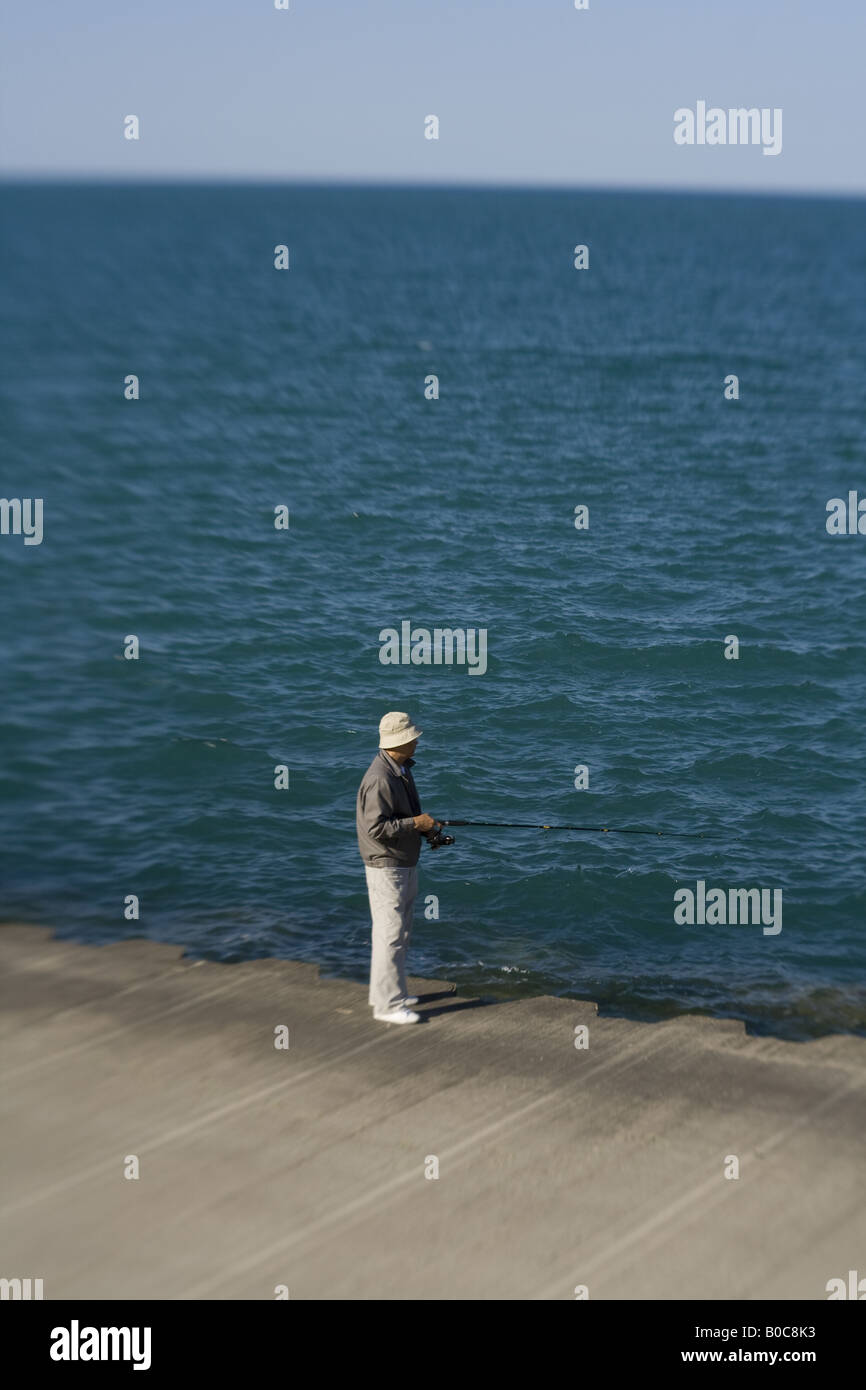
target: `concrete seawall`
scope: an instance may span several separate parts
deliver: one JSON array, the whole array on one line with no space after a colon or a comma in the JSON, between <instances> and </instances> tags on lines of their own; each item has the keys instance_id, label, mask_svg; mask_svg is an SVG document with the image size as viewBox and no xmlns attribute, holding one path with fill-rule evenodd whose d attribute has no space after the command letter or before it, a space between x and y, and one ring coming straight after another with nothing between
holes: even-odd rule
<instances>
[{"instance_id":1,"label":"concrete seawall","mask_svg":"<svg viewBox=\"0 0 866 1390\"><path fill-rule=\"evenodd\" d=\"M827 1280L866 1268L863 1149L866 1132L866 1039L837 1035L802 1044L746 1036L743 1025L689 1016L657 1025L599 1018L594 1005L545 997L491 1004L459 997L441 982L412 979L426 1022L402 1028L373 1023L364 984L320 978L316 967L273 959L230 966L182 959L181 948L138 939L96 948L56 939L48 928L2 925L2 1195L0 1199L0 1277L43 1278L45 1298L273 1299L279 1285L294 1299L574 1299L577 1284L592 1298L825 1299ZM588 1048L575 1048L575 1025L588 1025ZM274 1047L279 1026L289 1028L289 1049ZM139 1160L138 1180L123 1176L132 1155ZM739 1179L725 1178L731 1155L739 1159Z\"/></svg>"}]
</instances>

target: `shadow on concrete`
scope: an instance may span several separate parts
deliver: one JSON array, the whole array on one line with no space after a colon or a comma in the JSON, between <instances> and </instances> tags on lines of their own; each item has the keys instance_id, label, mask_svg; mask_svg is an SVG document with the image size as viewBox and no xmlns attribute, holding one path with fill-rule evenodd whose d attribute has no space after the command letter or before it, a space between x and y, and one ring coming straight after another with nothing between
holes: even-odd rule
<instances>
[{"instance_id":1,"label":"shadow on concrete","mask_svg":"<svg viewBox=\"0 0 866 1390\"><path fill-rule=\"evenodd\" d=\"M417 997L420 1004L432 1003L438 1000L456 998L456 987L452 987L447 989L439 991L424 993L419 993ZM410 988L410 993L414 992Z\"/></svg>"},{"instance_id":2,"label":"shadow on concrete","mask_svg":"<svg viewBox=\"0 0 866 1390\"><path fill-rule=\"evenodd\" d=\"M443 1015L466 1010L503 1004L511 1001L502 1000L486 997L481 997L469 999L458 999L453 993L449 992L446 997L441 994L424 996L419 996L419 1005L414 1007L420 1010L429 1001L447 997L453 1002L429 1009L425 1008L422 1017L422 1022Z\"/></svg>"}]
</instances>

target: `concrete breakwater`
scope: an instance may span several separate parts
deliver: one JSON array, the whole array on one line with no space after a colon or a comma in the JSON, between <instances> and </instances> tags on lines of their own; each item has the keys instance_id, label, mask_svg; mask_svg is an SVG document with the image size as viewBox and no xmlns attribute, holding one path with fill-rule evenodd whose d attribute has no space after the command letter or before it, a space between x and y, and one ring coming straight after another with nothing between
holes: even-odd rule
<instances>
[{"instance_id":1,"label":"concrete breakwater","mask_svg":"<svg viewBox=\"0 0 866 1390\"><path fill-rule=\"evenodd\" d=\"M864 1266L866 1215L862 1198L862 1150L866 1126L866 1040L841 1034L801 1044L747 1036L742 1025L690 1015L655 1025L599 1017L593 1004L546 997L499 1002L459 998L446 982L411 979L425 1024L401 1030L372 1022L363 983L321 978L316 967L271 958L232 966L183 958L181 948L138 938L95 948L56 938L46 927L1 926L3 1187L0 1229L4 1279L42 1279L45 1298L405 1299L826 1298L828 1282Z\"/></svg>"}]
</instances>

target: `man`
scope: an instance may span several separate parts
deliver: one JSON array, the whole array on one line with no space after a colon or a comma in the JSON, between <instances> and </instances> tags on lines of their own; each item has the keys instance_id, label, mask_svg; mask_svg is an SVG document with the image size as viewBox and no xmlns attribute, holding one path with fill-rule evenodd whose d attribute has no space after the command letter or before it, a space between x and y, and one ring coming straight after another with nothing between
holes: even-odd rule
<instances>
[{"instance_id":1,"label":"man","mask_svg":"<svg viewBox=\"0 0 866 1390\"><path fill-rule=\"evenodd\" d=\"M404 712L385 713L379 725L379 751L364 776L357 796L356 819L359 850L365 866L372 921L372 944L369 1001L377 1021L401 1024L420 1023L420 1016L410 1008L419 1000L407 994L406 957L410 937L422 833L432 830L436 824L434 818L422 812L412 773L413 757L421 732Z\"/></svg>"}]
</instances>

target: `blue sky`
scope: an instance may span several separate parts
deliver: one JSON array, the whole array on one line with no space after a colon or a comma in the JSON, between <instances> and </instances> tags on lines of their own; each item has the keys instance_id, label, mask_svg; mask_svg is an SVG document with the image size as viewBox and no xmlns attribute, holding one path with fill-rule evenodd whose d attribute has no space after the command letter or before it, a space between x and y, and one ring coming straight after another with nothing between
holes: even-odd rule
<instances>
[{"instance_id":1,"label":"blue sky","mask_svg":"<svg viewBox=\"0 0 866 1390\"><path fill-rule=\"evenodd\" d=\"M276 11L272 0L32 0L6 9L0 65L0 170L6 177L22 175L187 177L703 188L858 193L866 187L862 90L866 32L866 0L590 0L590 10L578 12L570 0L291 0L288 12ZM677 147L673 140L673 111L701 100L723 107L783 108L782 154L770 158L754 147ZM123 139L123 117L132 113L141 119L141 140ZM424 140L424 117L439 116L440 140Z\"/></svg>"}]
</instances>

